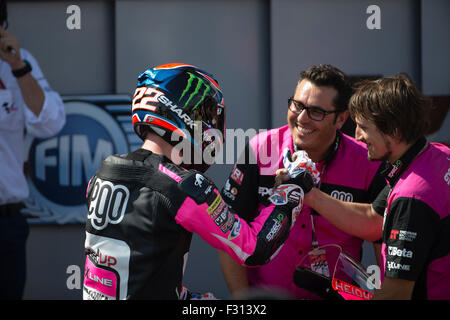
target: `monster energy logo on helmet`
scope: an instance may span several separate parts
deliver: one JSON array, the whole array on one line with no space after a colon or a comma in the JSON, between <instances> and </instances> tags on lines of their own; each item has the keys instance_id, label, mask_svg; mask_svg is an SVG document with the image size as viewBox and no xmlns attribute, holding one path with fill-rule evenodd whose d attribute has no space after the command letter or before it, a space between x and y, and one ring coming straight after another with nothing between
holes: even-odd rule
<instances>
[{"instance_id":1,"label":"monster energy logo on helmet","mask_svg":"<svg viewBox=\"0 0 450 320\"><path fill-rule=\"evenodd\" d=\"M205 81L200 78L189 72L187 72L189 75L189 79L188 79L186 87L178 101L178 104L185 96L188 97L187 100L182 108L186 108L194 97L203 89L203 93L199 100L194 106L191 110L195 110L204 100L206 96L211 89L210 86L205 83ZM197 83L193 92L188 96L188 92L194 87L193 83L196 78L197 82Z\"/></svg>"}]
</instances>

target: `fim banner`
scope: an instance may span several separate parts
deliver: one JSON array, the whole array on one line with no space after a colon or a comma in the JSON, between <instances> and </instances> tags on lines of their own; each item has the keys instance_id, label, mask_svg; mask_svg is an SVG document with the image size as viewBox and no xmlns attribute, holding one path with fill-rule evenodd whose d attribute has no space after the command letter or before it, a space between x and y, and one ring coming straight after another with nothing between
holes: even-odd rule
<instances>
[{"instance_id":1,"label":"fim banner","mask_svg":"<svg viewBox=\"0 0 450 320\"><path fill-rule=\"evenodd\" d=\"M30 195L22 212L31 224L60 224L85 223L87 215L86 196L86 189L89 180L98 169L103 159L112 154L124 154L141 147L141 141L134 133L131 120L131 100L129 96L123 95L109 95L105 96L95 96L63 97L67 117L65 125L58 135L47 139L41 139L26 135L25 157L26 156L25 170L30 191Z\"/></svg>"}]
</instances>

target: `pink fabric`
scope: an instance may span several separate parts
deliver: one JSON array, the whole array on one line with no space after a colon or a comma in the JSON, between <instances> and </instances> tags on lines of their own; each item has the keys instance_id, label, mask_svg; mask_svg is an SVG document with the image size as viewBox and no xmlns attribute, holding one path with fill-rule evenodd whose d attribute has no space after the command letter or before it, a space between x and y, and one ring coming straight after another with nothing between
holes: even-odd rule
<instances>
[{"instance_id":1,"label":"pink fabric","mask_svg":"<svg viewBox=\"0 0 450 320\"><path fill-rule=\"evenodd\" d=\"M173 179L177 182L181 181L182 178L172 171L165 167L161 164L159 164L159 170Z\"/></svg>"},{"instance_id":2,"label":"pink fabric","mask_svg":"<svg viewBox=\"0 0 450 320\"><path fill-rule=\"evenodd\" d=\"M253 254L257 241L257 235L264 224L267 218L274 209L273 205L264 209L255 221L250 224L231 212L219 193L217 189L214 190L217 196L217 204L212 204L209 208L206 203L199 205L194 202L191 198L186 198L179 210L175 218L176 222L184 227L188 231L197 233L203 239L215 248L226 252L238 263L243 264L248 257ZM226 221L223 226L232 225L225 233L215 222L216 214L222 214L227 214Z\"/></svg>"},{"instance_id":3,"label":"pink fabric","mask_svg":"<svg viewBox=\"0 0 450 320\"><path fill-rule=\"evenodd\" d=\"M86 273L84 279L84 284L85 286L96 290L108 296L112 297L116 297L117 285L118 285L116 275L111 271L106 270L102 268L97 267L92 263L88 257L86 257L86 262L85 267Z\"/></svg>"},{"instance_id":4,"label":"pink fabric","mask_svg":"<svg viewBox=\"0 0 450 320\"><path fill-rule=\"evenodd\" d=\"M280 289L287 290L295 297L306 299L314 299L318 297L296 286L293 280L293 274L297 264L312 248L311 213L311 207L304 206L286 242L275 258L265 265L247 269L248 277L250 285L269 289L274 287ZM343 134L341 140L339 148L330 164L327 168L326 173L321 179L322 183L334 184L362 190L367 190L381 162L368 162L367 157L367 150L363 144L350 137ZM264 132L254 137L249 143L256 156L261 175L267 175L274 176L277 169L284 167L283 163L282 150L287 147L293 152L292 136L288 125ZM330 244L338 244L355 259L359 261L363 240L341 231L320 216L314 216L315 229L319 245ZM317 169L321 172L324 162L317 163ZM258 210L265 206L259 205Z\"/></svg>"},{"instance_id":5,"label":"pink fabric","mask_svg":"<svg viewBox=\"0 0 450 320\"><path fill-rule=\"evenodd\" d=\"M436 190L448 190L448 182L445 175L448 169L450 161L450 155L448 147L437 143L430 143L426 149L414 160L403 174L394 187L387 201L387 205L386 214L388 214L392 204L395 199L403 197L413 198L421 200L429 206L439 215L441 219L446 218L450 213L448 209L450 206L450 196L443 194L436 194ZM448 270L450 269L450 255L448 254L443 257L432 261L427 267L427 287L428 299L450 299L450 274ZM387 249L383 242L381 252L381 281L383 281L385 276L386 259ZM446 153L448 157L442 157L442 153Z\"/></svg>"}]
</instances>

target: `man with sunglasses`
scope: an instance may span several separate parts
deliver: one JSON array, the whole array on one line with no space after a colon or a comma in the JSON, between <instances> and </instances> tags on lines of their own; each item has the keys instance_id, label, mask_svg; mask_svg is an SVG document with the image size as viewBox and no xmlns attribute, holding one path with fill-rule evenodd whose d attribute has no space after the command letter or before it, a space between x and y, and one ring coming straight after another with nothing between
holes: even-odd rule
<instances>
[{"instance_id":1,"label":"man with sunglasses","mask_svg":"<svg viewBox=\"0 0 450 320\"><path fill-rule=\"evenodd\" d=\"M379 172L380 162L370 162L367 158L367 150L363 144L339 131L348 118L347 104L351 94L351 90L345 75L338 69L330 65L316 65L303 72L292 97L288 99L287 125L261 133L250 140L240 158L233 169L222 191L223 199L244 219L251 222L268 203L268 199L272 192L276 171L283 166L283 152L287 147L292 153L298 150L306 151L311 160L316 163L320 176L319 188L326 193L341 200L356 202L371 202L386 183ZM350 235L339 230L307 206L304 206L284 246L273 260L265 266L247 269L237 264L224 254L219 253L222 269L228 286L233 296L237 297L250 288L256 290L261 289L286 294L290 297L313 299L317 297L296 286L293 280L293 273L298 262L314 248L326 244L338 244L357 260L361 258L363 239ZM322 265L321 271L325 275L330 275L332 266ZM310 255L311 261L323 258ZM379 239L364 239L371 241Z\"/></svg>"}]
</instances>

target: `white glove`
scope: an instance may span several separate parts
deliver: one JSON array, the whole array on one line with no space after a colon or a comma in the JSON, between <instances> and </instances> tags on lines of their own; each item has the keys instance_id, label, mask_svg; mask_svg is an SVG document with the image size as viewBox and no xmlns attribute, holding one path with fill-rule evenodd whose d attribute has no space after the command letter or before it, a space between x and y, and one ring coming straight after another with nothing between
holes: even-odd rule
<instances>
[{"instance_id":1,"label":"white glove","mask_svg":"<svg viewBox=\"0 0 450 320\"><path fill-rule=\"evenodd\" d=\"M303 150L298 151L294 153L296 159L292 162L291 152L289 148L285 148L283 151L283 165L288 171L291 178L295 178L299 174L307 169L313 178L314 185L318 185L320 181L320 173L317 169L315 164L309 157L307 153Z\"/></svg>"}]
</instances>

